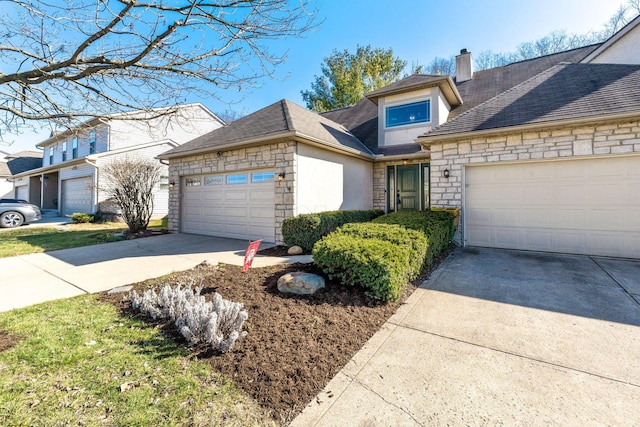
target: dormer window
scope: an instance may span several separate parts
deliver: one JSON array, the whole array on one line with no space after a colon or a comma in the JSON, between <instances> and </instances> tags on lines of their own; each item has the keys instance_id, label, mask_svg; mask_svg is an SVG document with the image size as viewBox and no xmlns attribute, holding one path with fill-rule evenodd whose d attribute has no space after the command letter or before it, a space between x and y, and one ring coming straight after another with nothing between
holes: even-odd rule
<instances>
[{"instance_id":1,"label":"dormer window","mask_svg":"<svg viewBox=\"0 0 640 427\"><path fill-rule=\"evenodd\" d=\"M389 128L399 126L409 125L417 123L431 122L430 105L430 100L425 100L408 104L386 107L385 114L385 127Z\"/></svg>"}]
</instances>

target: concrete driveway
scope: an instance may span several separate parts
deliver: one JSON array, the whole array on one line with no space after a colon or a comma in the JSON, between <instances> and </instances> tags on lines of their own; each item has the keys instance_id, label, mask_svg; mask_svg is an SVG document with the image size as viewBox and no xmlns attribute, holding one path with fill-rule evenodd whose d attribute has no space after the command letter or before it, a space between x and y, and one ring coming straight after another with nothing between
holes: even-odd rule
<instances>
[{"instance_id":1,"label":"concrete driveway","mask_svg":"<svg viewBox=\"0 0 640 427\"><path fill-rule=\"evenodd\" d=\"M212 263L221 262L234 265L242 265L248 241L184 234L169 234L131 240L0 259L0 312L46 301L102 291L179 271L190 269L204 261ZM310 256L285 257L281 258L257 256L252 265L256 267L283 263L310 262ZM273 245L266 244L259 247L262 249Z\"/></svg>"},{"instance_id":2,"label":"concrete driveway","mask_svg":"<svg viewBox=\"0 0 640 427\"><path fill-rule=\"evenodd\" d=\"M640 261L579 256L545 254L477 248L456 251L338 374L291 426L404 426L463 425L600 425L623 426L639 425L640 414Z\"/></svg>"}]
</instances>

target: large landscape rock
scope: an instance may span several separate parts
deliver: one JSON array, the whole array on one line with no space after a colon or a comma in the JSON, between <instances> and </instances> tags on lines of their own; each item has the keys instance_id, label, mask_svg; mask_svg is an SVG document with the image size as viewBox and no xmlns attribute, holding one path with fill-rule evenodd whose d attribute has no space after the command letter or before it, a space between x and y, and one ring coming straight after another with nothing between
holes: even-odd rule
<instances>
[{"instance_id":1,"label":"large landscape rock","mask_svg":"<svg viewBox=\"0 0 640 427\"><path fill-rule=\"evenodd\" d=\"M302 272L298 271L298 272L287 273L279 278L277 284L278 291L285 293L304 294L314 294L317 290L325 287L325 281L323 277L310 273Z\"/></svg>"},{"instance_id":2,"label":"large landscape rock","mask_svg":"<svg viewBox=\"0 0 640 427\"><path fill-rule=\"evenodd\" d=\"M289 251L287 251L289 255L299 255L303 253L303 249L299 246L292 246L292 247L287 250Z\"/></svg>"}]
</instances>

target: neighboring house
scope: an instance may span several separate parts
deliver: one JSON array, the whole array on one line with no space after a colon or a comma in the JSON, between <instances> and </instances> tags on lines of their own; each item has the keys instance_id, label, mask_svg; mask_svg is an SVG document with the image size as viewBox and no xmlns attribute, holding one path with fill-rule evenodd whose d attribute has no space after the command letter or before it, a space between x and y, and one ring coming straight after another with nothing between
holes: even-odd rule
<instances>
[{"instance_id":1,"label":"neighboring house","mask_svg":"<svg viewBox=\"0 0 640 427\"><path fill-rule=\"evenodd\" d=\"M172 231L282 242L281 227L283 218L322 210L379 208L388 211L434 207L461 208L461 216L456 239L459 244L640 258L640 81L639 17L604 43L477 72L473 70L472 54L463 49L456 59L456 76L414 75L370 93L355 106L318 115L285 99L158 156L170 161L169 180L177 184L170 191L169 225Z\"/></svg>"},{"instance_id":2,"label":"neighboring house","mask_svg":"<svg viewBox=\"0 0 640 427\"><path fill-rule=\"evenodd\" d=\"M190 104L173 108L163 116L163 110L156 110L151 113L140 111L118 114L90 120L75 128L52 136L36 146L43 151L42 163L37 169L13 175L16 197L26 199L46 210L53 210L62 215L69 215L77 212L92 213L101 210L113 211L113 206L107 202L107 196L98 190L100 181L100 168L111 161L129 157L140 157L153 159L159 154L203 134L225 125L221 120L201 104ZM161 181L154 192L154 216L167 214L169 185L167 166L163 165Z\"/></svg>"},{"instance_id":3,"label":"neighboring house","mask_svg":"<svg viewBox=\"0 0 640 427\"><path fill-rule=\"evenodd\" d=\"M0 198L12 198L16 197L13 184L13 175L37 168L42 165L42 153L38 151L22 151L14 154L10 154L0 150Z\"/></svg>"}]
</instances>

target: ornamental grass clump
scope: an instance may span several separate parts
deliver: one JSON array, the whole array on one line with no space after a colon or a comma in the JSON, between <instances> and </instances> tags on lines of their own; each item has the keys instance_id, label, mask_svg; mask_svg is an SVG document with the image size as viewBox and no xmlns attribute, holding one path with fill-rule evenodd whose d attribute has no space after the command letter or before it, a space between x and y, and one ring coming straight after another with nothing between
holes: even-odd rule
<instances>
[{"instance_id":1,"label":"ornamental grass clump","mask_svg":"<svg viewBox=\"0 0 640 427\"><path fill-rule=\"evenodd\" d=\"M190 345L207 344L217 351L224 353L230 351L237 340L241 337L246 336L246 331L241 330L248 317L247 311L242 309L244 304L226 300L216 292L212 301L206 301L205 297L200 294L202 288L196 287L195 289L189 284L183 287L181 282L174 287L165 286L158 293L153 289L149 289L138 295L135 290L130 293L131 307L155 319L167 319L175 323L178 330Z\"/></svg>"}]
</instances>

